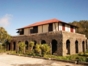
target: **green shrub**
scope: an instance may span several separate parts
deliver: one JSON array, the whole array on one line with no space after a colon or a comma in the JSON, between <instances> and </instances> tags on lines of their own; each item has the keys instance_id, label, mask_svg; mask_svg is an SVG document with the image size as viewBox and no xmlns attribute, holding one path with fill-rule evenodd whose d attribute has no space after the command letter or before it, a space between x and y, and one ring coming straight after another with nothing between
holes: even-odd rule
<instances>
[{"instance_id":1,"label":"green shrub","mask_svg":"<svg viewBox=\"0 0 88 66\"><path fill-rule=\"evenodd\" d=\"M6 51L7 55L8 54L16 55L17 54L16 51Z\"/></svg>"},{"instance_id":2,"label":"green shrub","mask_svg":"<svg viewBox=\"0 0 88 66\"><path fill-rule=\"evenodd\" d=\"M0 44L0 53L2 53L6 51L6 50L2 44Z\"/></svg>"},{"instance_id":3,"label":"green shrub","mask_svg":"<svg viewBox=\"0 0 88 66\"><path fill-rule=\"evenodd\" d=\"M34 46L34 42L32 41L30 41L29 44L30 47L33 47Z\"/></svg>"},{"instance_id":4,"label":"green shrub","mask_svg":"<svg viewBox=\"0 0 88 66\"><path fill-rule=\"evenodd\" d=\"M18 43L19 49L19 53L25 53L25 49L26 45L24 42L20 42Z\"/></svg>"},{"instance_id":5,"label":"green shrub","mask_svg":"<svg viewBox=\"0 0 88 66\"><path fill-rule=\"evenodd\" d=\"M84 62L86 62L86 57L82 57L80 56L78 57L79 61Z\"/></svg>"},{"instance_id":6,"label":"green shrub","mask_svg":"<svg viewBox=\"0 0 88 66\"><path fill-rule=\"evenodd\" d=\"M42 53L41 51L43 57L45 55L49 53L50 53L50 46L47 45L49 44L43 44L41 45L41 49Z\"/></svg>"},{"instance_id":7,"label":"green shrub","mask_svg":"<svg viewBox=\"0 0 88 66\"><path fill-rule=\"evenodd\" d=\"M31 52L33 50L34 42L32 41L30 41L28 46L29 46Z\"/></svg>"},{"instance_id":8,"label":"green shrub","mask_svg":"<svg viewBox=\"0 0 88 66\"><path fill-rule=\"evenodd\" d=\"M41 44L36 44L35 48L35 52L37 55L41 55Z\"/></svg>"}]
</instances>

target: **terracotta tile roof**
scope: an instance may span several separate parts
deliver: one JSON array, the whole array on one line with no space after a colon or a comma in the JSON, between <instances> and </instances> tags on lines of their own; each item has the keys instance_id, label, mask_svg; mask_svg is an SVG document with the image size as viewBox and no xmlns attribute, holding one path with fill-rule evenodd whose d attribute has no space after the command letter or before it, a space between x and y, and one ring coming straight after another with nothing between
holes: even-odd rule
<instances>
[{"instance_id":1,"label":"terracotta tile roof","mask_svg":"<svg viewBox=\"0 0 88 66\"><path fill-rule=\"evenodd\" d=\"M33 24L26 26L22 28L18 28L17 30L25 28L29 28L35 26L43 25L46 24L59 22L70 25L76 27L78 27L64 22L60 20L54 18L54 19L47 20L39 22L37 22Z\"/></svg>"},{"instance_id":2,"label":"terracotta tile roof","mask_svg":"<svg viewBox=\"0 0 88 66\"><path fill-rule=\"evenodd\" d=\"M51 20L40 21L42 22L37 22L28 26L27 26L23 28L30 27L37 26L46 24L51 23L58 22L62 22L60 20L56 19L49 19Z\"/></svg>"},{"instance_id":3,"label":"terracotta tile roof","mask_svg":"<svg viewBox=\"0 0 88 66\"><path fill-rule=\"evenodd\" d=\"M52 23L59 22L63 22L57 19L49 19L51 20L40 21L42 22L37 22L33 24L23 27L24 28L29 28L30 27L42 25ZM18 28L21 29L23 28Z\"/></svg>"}]
</instances>

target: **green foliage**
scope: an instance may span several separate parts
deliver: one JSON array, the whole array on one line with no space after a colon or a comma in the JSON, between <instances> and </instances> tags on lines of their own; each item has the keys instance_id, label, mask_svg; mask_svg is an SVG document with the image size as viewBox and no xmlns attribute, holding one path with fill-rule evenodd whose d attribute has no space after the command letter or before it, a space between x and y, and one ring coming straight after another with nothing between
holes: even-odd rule
<instances>
[{"instance_id":1,"label":"green foliage","mask_svg":"<svg viewBox=\"0 0 88 66\"><path fill-rule=\"evenodd\" d=\"M30 41L28 47L29 45L29 49L31 50L28 51L33 51L34 42L32 41Z\"/></svg>"},{"instance_id":2,"label":"green foliage","mask_svg":"<svg viewBox=\"0 0 88 66\"><path fill-rule=\"evenodd\" d=\"M4 43L6 40L10 41L11 39L11 37L3 27L0 27L0 43Z\"/></svg>"},{"instance_id":3,"label":"green foliage","mask_svg":"<svg viewBox=\"0 0 88 66\"><path fill-rule=\"evenodd\" d=\"M2 45L1 43L0 45L0 53L6 52L5 51L5 50L3 46Z\"/></svg>"},{"instance_id":4,"label":"green foliage","mask_svg":"<svg viewBox=\"0 0 88 66\"><path fill-rule=\"evenodd\" d=\"M2 48L2 44L0 44L0 51Z\"/></svg>"},{"instance_id":5,"label":"green foliage","mask_svg":"<svg viewBox=\"0 0 88 66\"><path fill-rule=\"evenodd\" d=\"M24 42L19 42L18 44L19 48L19 52L24 53L25 53L25 48L26 46Z\"/></svg>"},{"instance_id":6,"label":"green foliage","mask_svg":"<svg viewBox=\"0 0 88 66\"><path fill-rule=\"evenodd\" d=\"M50 51L50 46L47 45L49 44L42 44L41 46L42 56L43 56L49 53Z\"/></svg>"},{"instance_id":7,"label":"green foliage","mask_svg":"<svg viewBox=\"0 0 88 66\"><path fill-rule=\"evenodd\" d=\"M3 46L3 50L7 49L6 48L6 45L10 43L11 39L11 37L3 27L0 27L0 44L4 45Z\"/></svg>"},{"instance_id":8,"label":"green foliage","mask_svg":"<svg viewBox=\"0 0 88 66\"><path fill-rule=\"evenodd\" d=\"M82 62L86 62L87 58L85 57L80 56L79 55L78 60Z\"/></svg>"},{"instance_id":9,"label":"green foliage","mask_svg":"<svg viewBox=\"0 0 88 66\"><path fill-rule=\"evenodd\" d=\"M88 39L88 20L82 20L80 21L74 21L71 23L70 24L77 26L78 26L78 29L76 30L78 33L85 34L87 37Z\"/></svg>"},{"instance_id":10,"label":"green foliage","mask_svg":"<svg viewBox=\"0 0 88 66\"><path fill-rule=\"evenodd\" d=\"M34 42L32 41L30 41L29 44L30 47L33 47L34 46Z\"/></svg>"},{"instance_id":11,"label":"green foliage","mask_svg":"<svg viewBox=\"0 0 88 66\"><path fill-rule=\"evenodd\" d=\"M16 51L6 51L7 55L8 54L16 55L17 54Z\"/></svg>"},{"instance_id":12,"label":"green foliage","mask_svg":"<svg viewBox=\"0 0 88 66\"><path fill-rule=\"evenodd\" d=\"M41 44L36 44L35 49L35 53L41 55Z\"/></svg>"},{"instance_id":13,"label":"green foliage","mask_svg":"<svg viewBox=\"0 0 88 66\"><path fill-rule=\"evenodd\" d=\"M70 60L74 61L78 60L76 59L77 57L79 61L84 62L88 61L87 60L87 58L83 56L84 57L76 55L66 56L58 56L50 55L46 55L45 58L48 58L60 60Z\"/></svg>"}]
</instances>

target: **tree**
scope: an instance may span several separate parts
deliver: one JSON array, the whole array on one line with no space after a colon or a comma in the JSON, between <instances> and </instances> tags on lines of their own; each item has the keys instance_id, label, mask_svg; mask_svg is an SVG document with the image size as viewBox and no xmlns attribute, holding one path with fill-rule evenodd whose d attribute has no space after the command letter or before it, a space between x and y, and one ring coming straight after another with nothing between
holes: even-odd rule
<instances>
[{"instance_id":1,"label":"tree","mask_svg":"<svg viewBox=\"0 0 88 66\"><path fill-rule=\"evenodd\" d=\"M42 44L41 46L41 50L42 56L44 56L48 53L50 53L50 46L47 45L49 44Z\"/></svg>"},{"instance_id":2,"label":"tree","mask_svg":"<svg viewBox=\"0 0 88 66\"><path fill-rule=\"evenodd\" d=\"M25 49L26 45L24 42L20 42L18 43L19 49L19 50L21 53L25 53Z\"/></svg>"},{"instance_id":3,"label":"tree","mask_svg":"<svg viewBox=\"0 0 88 66\"><path fill-rule=\"evenodd\" d=\"M3 43L7 41L7 40L10 41L11 39L11 37L3 27L0 27L0 43Z\"/></svg>"},{"instance_id":4,"label":"tree","mask_svg":"<svg viewBox=\"0 0 88 66\"><path fill-rule=\"evenodd\" d=\"M41 55L41 44L36 44L35 49L35 53L39 55Z\"/></svg>"},{"instance_id":5,"label":"tree","mask_svg":"<svg viewBox=\"0 0 88 66\"><path fill-rule=\"evenodd\" d=\"M30 41L29 44L30 51L32 51L33 50L34 42L32 41Z\"/></svg>"},{"instance_id":6,"label":"tree","mask_svg":"<svg viewBox=\"0 0 88 66\"><path fill-rule=\"evenodd\" d=\"M6 46L9 45L11 38L11 37L3 27L0 27L0 44L2 44L3 48L6 49Z\"/></svg>"},{"instance_id":7,"label":"tree","mask_svg":"<svg viewBox=\"0 0 88 66\"><path fill-rule=\"evenodd\" d=\"M81 20L79 21L74 21L69 24L71 24L77 26L79 28L76 29L77 33L85 34L88 39L88 20Z\"/></svg>"},{"instance_id":8,"label":"tree","mask_svg":"<svg viewBox=\"0 0 88 66\"><path fill-rule=\"evenodd\" d=\"M36 44L35 49L35 53L40 55L44 56L49 53L50 53L50 46L47 45L49 44Z\"/></svg>"}]
</instances>

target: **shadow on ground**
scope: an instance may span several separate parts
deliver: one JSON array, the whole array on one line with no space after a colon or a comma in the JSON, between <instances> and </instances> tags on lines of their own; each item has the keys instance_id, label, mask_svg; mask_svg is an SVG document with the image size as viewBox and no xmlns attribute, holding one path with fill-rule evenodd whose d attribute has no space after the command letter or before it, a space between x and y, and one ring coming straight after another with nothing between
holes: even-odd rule
<instances>
[{"instance_id":1,"label":"shadow on ground","mask_svg":"<svg viewBox=\"0 0 88 66\"><path fill-rule=\"evenodd\" d=\"M48 65L38 64L23 64L15 65L15 64L12 66L50 66L52 65Z\"/></svg>"},{"instance_id":2,"label":"shadow on ground","mask_svg":"<svg viewBox=\"0 0 88 66\"><path fill-rule=\"evenodd\" d=\"M62 66L60 65L55 65L43 64L21 64L17 65L19 64L15 64L12 66ZM63 65L66 66L74 66L72 65ZM81 66L79 65L73 65L76 66ZM84 66L88 66L88 65L81 65Z\"/></svg>"}]
</instances>

